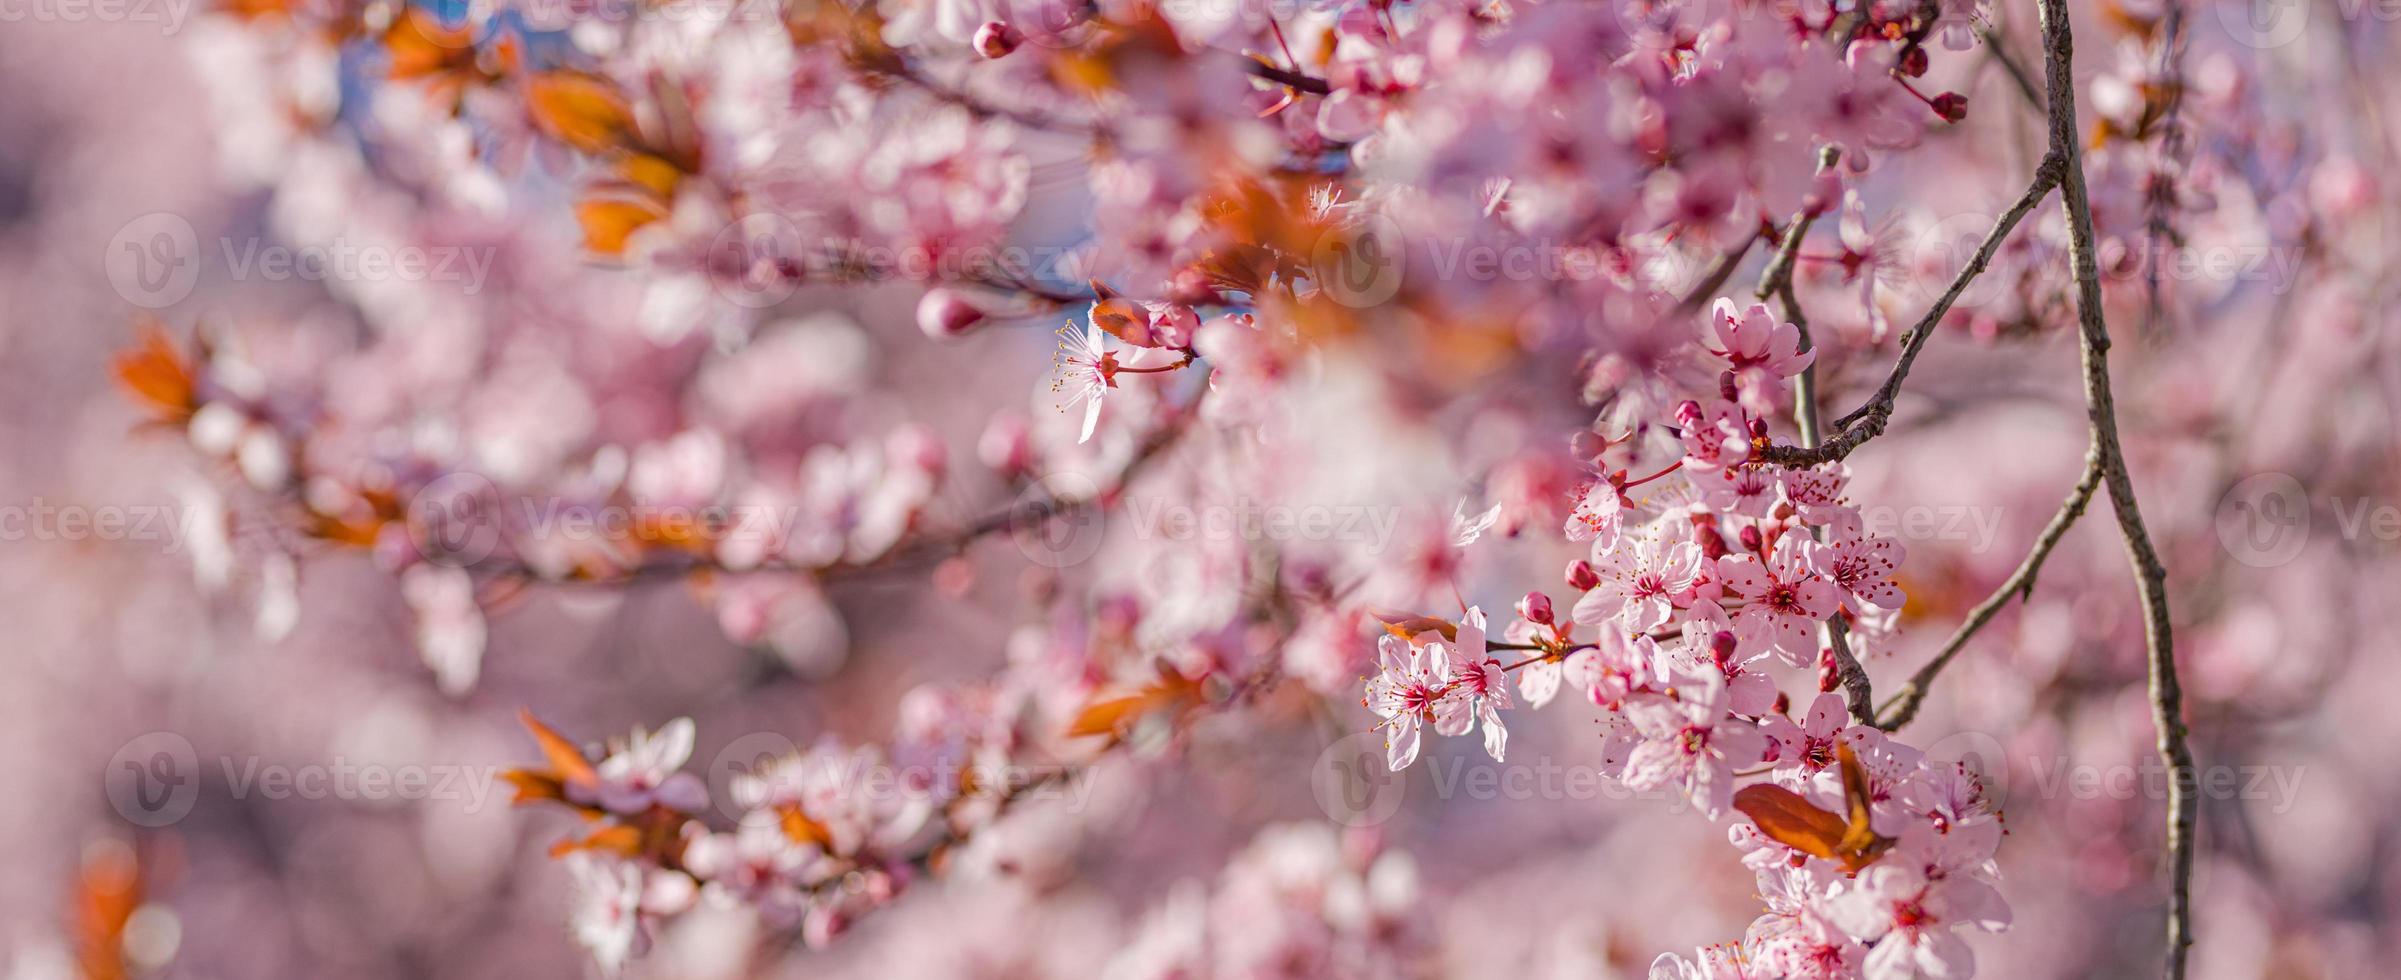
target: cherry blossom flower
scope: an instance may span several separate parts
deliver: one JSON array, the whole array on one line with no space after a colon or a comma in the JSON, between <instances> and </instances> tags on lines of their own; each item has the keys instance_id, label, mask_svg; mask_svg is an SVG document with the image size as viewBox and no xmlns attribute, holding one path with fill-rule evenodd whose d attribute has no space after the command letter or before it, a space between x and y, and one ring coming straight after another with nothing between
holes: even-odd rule
<instances>
[{"instance_id":1,"label":"cherry blossom flower","mask_svg":"<svg viewBox=\"0 0 2401 980\"><path fill-rule=\"evenodd\" d=\"M1768 743L1757 727L1729 716L1725 683L1711 672L1680 675L1670 679L1674 695L1642 694L1628 699L1623 710L1643 739L1629 758L1624 781L1635 789L1674 788L1685 794L1704 815L1714 819L1727 808L1733 793L1733 771L1759 762Z\"/></svg>"},{"instance_id":2,"label":"cherry blossom flower","mask_svg":"<svg viewBox=\"0 0 2401 980\"><path fill-rule=\"evenodd\" d=\"M1751 442L1741 407L1732 402L1714 398L1706 401L1686 401L1679 406L1675 417L1680 427L1680 439L1686 452L1683 460L1688 478L1698 478L1702 473L1743 462L1750 456Z\"/></svg>"},{"instance_id":3,"label":"cherry blossom flower","mask_svg":"<svg viewBox=\"0 0 2401 980\"><path fill-rule=\"evenodd\" d=\"M1886 861L1864 870L1851 888L1831 898L1826 915L1849 934L1874 944L1863 965L1863 976L1872 980L1907 980L1911 978L1968 976L1973 973L1974 955L1955 929L1967 926L1993 932L2008 926L2009 910L1990 885L1964 878L1933 884L1913 865Z\"/></svg>"},{"instance_id":4,"label":"cherry blossom flower","mask_svg":"<svg viewBox=\"0 0 2401 980\"><path fill-rule=\"evenodd\" d=\"M1711 324L1719 347L1711 352L1727 361L1736 381L1743 407L1761 415L1779 410L1786 400L1784 379L1796 376L1815 361L1816 351L1800 351L1800 331L1792 324L1778 321L1763 303L1738 312L1732 301L1720 297L1711 309Z\"/></svg>"},{"instance_id":5,"label":"cherry blossom flower","mask_svg":"<svg viewBox=\"0 0 2401 980\"><path fill-rule=\"evenodd\" d=\"M1863 537L1839 534L1814 550L1813 559L1819 573L1841 590L1842 605L1856 614L1865 604L1885 609L1897 609L1905 598L1891 579L1905 555L1905 548L1895 540L1879 536Z\"/></svg>"},{"instance_id":6,"label":"cherry blossom flower","mask_svg":"<svg viewBox=\"0 0 2401 980\"><path fill-rule=\"evenodd\" d=\"M1615 548L1621 531L1627 505L1619 488L1606 479L1586 484L1578 490L1575 504L1564 526L1564 533L1568 540L1576 542L1589 541L1598 549Z\"/></svg>"},{"instance_id":7,"label":"cherry blossom flower","mask_svg":"<svg viewBox=\"0 0 2401 980\"><path fill-rule=\"evenodd\" d=\"M1718 559L1717 570L1728 592L1747 601L1735 618L1736 633L1746 645L1761 644L1795 667L1814 663L1817 649L1815 627L1818 622L1834 614L1841 604L1841 592L1815 575L1814 544L1805 535L1786 533L1763 562L1757 555L1729 555Z\"/></svg>"},{"instance_id":8,"label":"cherry blossom flower","mask_svg":"<svg viewBox=\"0 0 2401 980\"><path fill-rule=\"evenodd\" d=\"M1775 499L1778 479L1769 468L1755 464L1739 464L1720 468L1703 468L1690 471L1687 478L1713 509L1749 517L1766 517Z\"/></svg>"},{"instance_id":9,"label":"cherry blossom flower","mask_svg":"<svg viewBox=\"0 0 2401 980\"><path fill-rule=\"evenodd\" d=\"M636 814L655 804L694 813L707 805L706 788L697 776L679 771L692 754L696 728L690 718L676 718L652 733L637 727L625 741L595 766L597 781L590 789L591 801L615 813Z\"/></svg>"},{"instance_id":10,"label":"cherry blossom flower","mask_svg":"<svg viewBox=\"0 0 2401 980\"><path fill-rule=\"evenodd\" d=\"M1843 490L1848 480L1848 467L1839 461L1826 463L1804 469L1785 468L1777 471L1782 500L1793 505L1802 520L1814 525L1828 525L1855 511L1844 502Z\"/></svg>"},{"instance_id":11,"label":"cherry blossom flower","mask_svg":"<svg viewBox=\"0 0 2401 980\"><path fill-rule=\"evenodd\" d=\"M1723 678L1727 688L1728 709L1734 714L1755 717L1768 716L1778 694L1774 681L1761 666L1770 653L1755 646L1745 653L1729 618L1715 600L1697 599L1680 627L1680 636L1672 642L1658 642L1643 636L1636 645L1648 645L1653 665L1653 677L1664 678L1711 670Z\"/></svg>"},{"instance_id":12,"label":"cherry blossom flower","mask_svg":"<svg viewBox=\"0 0 2401 980\"><path fill-rule=\"evenodd\" d=\"M1668 621L1674 609L1674 597L1690 590L1702 560L1699 547L1691 541L1666 541L1655 527L1650 531L1605 551L1596 548L1592 566L1600 575L1600 583L1577 601L1570 614L1577 624L1595 625L1614 620L1625 630L1638 633L1655 629Z\"/></svg>"},{"instance_id":13,"label":"cherry blossom flower","mask_svg":"<svg viewBox=\"0 0 2401 980\"><path fill-rule=\"evenodd\" d=\"M679 871L647 870L633 862L581 852L570 855L567 862L578 892L573 920L574 934L606 974L616 975L630 958L644 954L652 943L651 926L659 917L679 913L690 907L697 890L691 878Z\"/></svg>"},{"instance_id":14,"label":"cherry blossom flower","mask_svg":"<svg viewBox=\"0 0 2401 980\"><path fill-rule=\"evenodd\" d=\"M1446 666L1444 673L1474 708L1474 719L1482 727L1484 747L1495 761L1503 761L1508 733L1498 711L1511 706L1508 680L1500 662L1487 653L1486 618L1479 608L1470 607L1458 624L1456 642L1445 646ZM1465 733L1444 731L1445 735Z\"/></svg>"},{"instance_id":15,"label":"cherry blossom flower","mask_svg":"<svg viewBox=\"0 0 2401 980\"><path fill-rule=\"evenodd\" d=\"M1471 515L1467 512L1468 502L1463 497L1456 506L1451 524L1451 539L1454 547L1463 549L1473 544L1498 521L1502 508L1499 503L1478 514Z\"/></svg>"},{"instance_id":16,"label":"cherry blossom flower","mask_svg":"<svg viewBox=\"0 0 2401 980\"><path fill-rule=\"evenodd\" d=\"M1366 702L1385 722L1389 769L1396 771L1407 768L1417 759L1423 727L1429 725L1447 734L1461 734L1473 724L1476 705L1451 684L1449 654L1438 644L1416 645L1387 634L1379 639L1379 674L1369 682Z\"/></svg>"},{"instance_id":17,"label":"cherry blossom flower","mask_svg":"<svg viewBox=\"0 0 2401 980\"><path fill-rule=\"evenodd\" d=\"M1116 387L1117 359L1107 350L1102 330L1096 323L1088 322L1084 331L1078 335L1072 323L1059 331L1058 379L1052 389L1068 396L1061 409L1071 408L1080 403L1085 406L1078 443L1089 441L1097 426L1104 395Z\"/></svg>"},{"instance_id":18,"label":"cherry blossom flower","mask_svg":"<svg viewBox=\"0 0 2401 980\"><path fill-rule=\"evenodd\" d=\"M692 874L703 882L702 896L723 905L747 905L757 909L771 921L787 926L797 923L806 908L808 872L820 862L819 849L796 841L784 828L781 818L769 810L750 811L733 832L699 832L685 844L684 865Z\"/></svg>"},{"instance_id":19,"label":"cherry blossom flower","mask_svg":"<svg viewBox=\"0 0 2401 980\"><path fill-rule=\"evenodd\" d=\"M1763 719L1763 730L1774 743L1773 761L1780 770L1795 770L1804 775L1814 775L1836 765L1836 747L1849 725L1849 712L1842 694L1835 692L1821 692L1812 702L1802 722L1798 724L1780 715L1773 715Z\"/></svg>"}]
</instances>

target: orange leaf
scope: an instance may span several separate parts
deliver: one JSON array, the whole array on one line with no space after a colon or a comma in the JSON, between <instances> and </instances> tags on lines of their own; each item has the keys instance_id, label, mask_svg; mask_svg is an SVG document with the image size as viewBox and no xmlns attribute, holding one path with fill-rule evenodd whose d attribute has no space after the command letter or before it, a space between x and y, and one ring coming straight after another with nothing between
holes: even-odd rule
<instances>
[{"instance_id":1,"label":"orange leaf","mask_svg":"<svg viewBox=\"0 0 2401 980\"><path fill-rule=\"evenodd\" d=\"M166 421L180 423L188 420L198 407L193 368L155 319L144 318L136 325L139 336L134 347L119 354L112 363L112 370L120 384Z\"/></svg>"},{"instance_id":2,"label":"orange leaf","mask_svg":"<svg viewBox=\"0 0 2401 980\"><path fill-rule=\"evenodd\" d=\"M1457 624L1440 618L1428 616L1417 616L1400 619L1383 619L1386 631L1406 641L1427 632L1439 632L1446 640L1457 641Z\"/></svg>"},{"instance_id":3,"label":"orange leaf","mask_svg":"<svg viewBox=\"0 0 2401 980\"><path fill-rule=\"evenodd\" d=\"M141 861L133 848L115 840L88 850L74 882L70 907L79 976L91 980L120 980L131 975L124 953L124 931L143 900Z\"/></svg>"},{"instance_id":4,"label":"orange leaf","mask_svg":"<svg viewBox=\"0 0 2401 980\"><path fill-rule=\"evenodd\" d=\"M557 858L581 850L591 850L607 852L630 858L643 853L644 836L640 828L625 824L610 824L583 838L560 841L549 850L550 857Z\"/></svg>"},{"instance_id":5,"label":"orange leaf","mask_svg":"<svg viewBox=\"0 0 2401 980\"><path fill-rule=\"evenodd\" d=\"M633 117L629 106L608 82L594 76L572 71L555 71L531 75L526 82L526 102L534 121L543 132L591 156L632 142Z\"/></svg>"},{"instance_id":6,"label":"orange leaf","mask_svg":"<svg viewBox=\"0 0 2401 980\"><path fill-rule=\"evenodd\" d=\"M597 776L591 764L576 745L543 723L528 710L520 708L520 720L534 737L550 767L551 773L562 785L590 784L597 782Z\"/></svg>"},{"instance_id":7,"label":"orange leaf","mask_svg":"<svg viewBox=\"0 0 2401 980\"><path fill-rule=\"evenodd\" d=\"M556 777L547 773L526 769L512 769L501 772L501 778L515 789L512 806L544 801L554 801L565 802L563 783Z\"/></svg>"},{"instance_id":8,"label":"orange leaf","mask_svg":"<svg viewBox=\"0 0 2401 980\"><path fill-rule=\"evenodd\" d=\"M787 837L797 843L822 847L829 847L832 842L830 831L821 823L812 818L796 805L788 805L778 808L779 824Z\"/></svg>"},{"instance_id":9,"label":"orange leaf","mask_svg":"<svg viewBox=\"0 0 2401 980\"><path fill-rule=\"evenodd\" d=\"M1180 709L1198 698L1199 687L1195 682L1170 674L1132 694L1094 701L1081 710L1069 729L1070 736L1121 735L1144 717L1161 710Z\"/></svg>"},{"instance_id":10,"label":"orange leaf","mask_svg":"<svg viewBox=\"0 0 2401 980\"><path fill-rule=\"evenodd\" d=\"M446 27L434 16L412 6L401 16L394 19L382 38L389 55L389 76L398 81L472 69L473 63L472 30L465 26Z\"/></svg>"},{"instance_id":11,"label":"orange leaf","mask_svg":"<svg viewBox=\"0 0 2401 980\"><path fill-rule=\"evenodd\" d=\"M1744 787L1734 794L1732 806L1749 817L1764 835L1791 848L1819 858L1839 861L1840 846L1847 829L1843 818L1812 804L1795 792L1773 784L1762 783Z\"/></svg>"},{"instance_id":12,"label":"orange leaf","mask_svg":"<svg viewBox=\"0 0 2401 980\"><path fill-rule=\"evenodd\" d=\"M587 249L598 254L613 257L622 257L628 241L635 231L666 216L666 208L655 201L629 196L588 197L575 204L576 215L583 229Z\"/></svg>"},{"instance_id":13,"label":"orange leaf","mask_svg":"<svg viewBox=\"0 0 2401 980\"><path fill-rule=\"evenodd\" d=\"M1732 805L1749 817L1765 836L1809 855L1841 863L1845 870L1855 872L1878 860L1894 843L1894 839L1877 834L1871 827L1868 790L1864 769L1847 743L1838 743L1837 748L1845 792L1847 818L1813 805L1798 794L1773 784L1756 784L1737 791Z\"/></svg>"}]
</instances>

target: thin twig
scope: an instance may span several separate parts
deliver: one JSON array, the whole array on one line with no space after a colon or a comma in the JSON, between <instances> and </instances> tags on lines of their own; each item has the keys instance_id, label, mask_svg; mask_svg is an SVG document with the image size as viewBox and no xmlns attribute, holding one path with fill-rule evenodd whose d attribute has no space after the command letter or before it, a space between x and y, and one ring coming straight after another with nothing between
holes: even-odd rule
<instances>
[{"instance_id":1,"label":"thin twig","mask_svg":"<svg viewBox=\"0 0 2401 980\"><path fill-rule=\"evenodd\" d=\"M1245 71L1254 76L1278 83L1302 92L1322 95L1331 94L1331 85L1327 80L1298 71L1278 67L1247 56L1238 56L1243 64Z\"/></svg>"},{"instance_id":2,"label":"thin twig","mask_svg":"<svg viewBox=\"0 0 2401 980\"><path fill-rule=\"evenodd\" d=\"M1800 246L1818 212L1805 205L1788 223L1782 240L1764 270L1753 294L1762 301L1773 296L1779 300L1785 318L1799 331L1799 351L1806 352L1815 349L1812 336L1790 281ZM1875 717L1873 683L1850 649L1840 610L1819 624L1821 640L1833 654L1839 681L1844 688L1850 713L1858 723L1871 723ZM1821 430L1813 363L1802 370L1795 384L1795 419L1803 449L1816 447ZM1819 170L1832 166L1839 156L1839 148L1829 145L1819 150ZM1822 527L1811 531L1822 538Z\"/></svg>"},{"instance_id":3,"label":"thin twig","mask_svg":"<svg viewBox=\"0 0 2401 980\"><path fill-rule=\"evenodd\" d=\"M1984 43L1991 57L2002 66L2024 98L2039 112L2047 112L2047 102L2025 69L2009 51L2004 37L1988 25L1975 28L1975 36Z\"/></svg>"},{"instance_id":4,"label":"thin twig","mask_svg":"<svg viewBox=\"0 0 2401 980\"><path fill-rule=\"evenodd\" d=\"M2062 156L2055 147L2043 160L2025 193L1997 219L1968 263L1956 275L1940 297L1902 338L1902 350L1876 394L1860 407L1833 422L1837 432L1815 447L1767 446L1756 455L1764 461L1798 469L1845 458L1858 447L1882 433L1915 358L1961 294L1983 272L2016 225L2060 183L2063 169Z\"/></svg>"},{"instance_id":5,"label":"thin twig","mask_svg":"<svg viewBox=\"0 0 2401 980\"><path fill-rule=\"evenodd\" d=\"M1698 310L1724 285L1755 243L1762 237L1761 233L1755 232L1735 246L1722 253L1701 278L1679 301L1674 309L1677 314L1688 314Z\"/></svg>"},{"instance_id":6,"label":"thin twig","mask_svg":"<svg viewBox=\"0 0 2401 980\"><path fill-rule=\"evenodd\" d=\"M2064 163L2060 179L2071 268L2075 280L2088 419L2104 482L2132 565L2144 617L2149 692L2157 735L2157 753L2169 773L2167 839L2169 887L2164 975L2171 980L2183 978L2191 939L2190 886L2196 818L2195 765L2186 736L2166 592L2166 572L2141 517L2120 439L2107 359L2110 342L2103 313L2090 208L2081 163L2074 100L2072 63L2073 43L2065 0L2041 0L2039 9L2044 41L2051 153Z\"/></svg>"},{"instance_id":7,"label":"thin twig","mask_svg":"<svg viewBox=\"0 0 2401 980\"><path fill-rule=\"evenodd\" d=\"M2083 474L2050 522L2044 527L2015 571L1984 600L1973 609L1931 660L1913 674L1884 706L1876 727L1891 732L1909 723L1916 716L1937 676L1977 633L2014 599L2029 600L2036 575L2051 552L2085 511L2103 476L2098 446L2088 449Z\"/></svg>"}]
</instances>

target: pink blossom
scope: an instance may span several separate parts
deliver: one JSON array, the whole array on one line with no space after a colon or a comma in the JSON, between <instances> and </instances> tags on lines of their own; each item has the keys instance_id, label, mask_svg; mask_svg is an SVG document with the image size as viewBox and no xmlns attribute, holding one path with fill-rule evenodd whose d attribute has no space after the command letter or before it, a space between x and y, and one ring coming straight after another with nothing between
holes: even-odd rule
<instances>
[{"instance_id":1,"label":"pink blossom","mask_svg":"<svg viewBox=\"0 0 2401 980\"><path fill-rule=\"evenodd\" d=\"M1601 582L1576 602L1570 616L1578 624L1597 625L1614 620L1626 631L1639 633L1652 630L1667 622L1673 610L1674 597L1689 590L1702 560L1698 546L1690 541L1669 541L1655 528L1610 550L1596 548L1592 564Z\"/></svg>"},{"instance_id":2,"label":"pink blossom","mask_svg":"<svg viewBox=\"0 0 2401 980\"><path fill-rule=\"evenodd\" d=\"M1775 652L1787 663L1799 667L1814 663L1816 652L1815 624L1833 615L1842 603L1839 590L1816 577L1813 558L1815 544L1802 534L1786 533L1763 562L1757 555L1729 555L1718 559L1717 568L1728 592L1747 601L1736 617L1736 630L1744 645L1759 644Z\"/></svg>"},{"instance_id":3,"label":"pink blossom","mask_svg":"<svg viewBox=\"0 0 2401 980\"><path fill-rule=\"evenodd\" d=\"M1063 411L1080 403L1085 406L1078 443L1089 441L1097 425L1104 396L1116 386L1117 359L1107 350L1102 331L1097 324L1088 322L1084 331L1079 335L1071 324L1058 331L1061 340L1058 358L1058 378L1052 389L1068 396L1061 406Z\"/></svg>"},{"instance_id":4,"label":"pink blossom","mask_svg":"<svg viewBox=\"0 0 2401 980\"><path fill-rule=\"evenodd\" d=\"M1814 362L1816 351L1800 351L1801 332L1792 324L1778 321L1764 304L1755 304L1738 313L1732 301L1720 297L1712 307L1711 324L1719 347L1711 352L1724 359L1735 376L1743 407L1755 413L1765 414L1785 408L1786 391L1783 380L1798 375Z\"/></svg>"},{"instance_id":5,"label":"pink blossom","mask_svg":"<svg viewBox=\"0 0 2401 980\"><path fill-rule=\"evenodd\" d=\"M1378 639L1379 674L1368 683L1366 702L1385 722L1389 766L1394 772L1406 768L1417 759L1423 727L1429 725L1446 734L1463 734L1474 722L1475 703L1451 684L1449 655L1439 644L1415 645L1388 634Z\"/></svg>"},{"instance_id":6,"label":"pink blossom","mask_svg":"<svg viewBox=\"0 0 2401 980\"><path fill-rule=\"evenodd\" d=\"M1861 611L1863 604L1886 609L1897 609L1905 598L1891 578L1906 554L1900 542L1883 536L1861 537L1852 534L1838 534L1814 550L1813 558L1818 572L1841 590L1843 606L1855 612Z\"/></svg>"},{"instance_id":7,"label":"pink blossom","mask_svg":"<svg viewBox=\"0 0 2401 980\"><path fill-rule=\"evenodd\" d=\"M1624 781L1636 790L1672 787L1684 793L1703 814L1713 819L1727 808L1733 792L1733 771L1759 762L1768 742L1755 726L1729 716L1725 683L1711 673L1692 673L1672 678L1674 694L1640 694L1628 699L1623 710L1643 739L1629 758Z\"/></svg>"},{"instance_id":8,"label":"pink blossom","mask_svg":"<svg viewBox=\"0 0 2401 980\"><path fill-rule=\"evenodd\" d=\"M688 813L700 811L707 803L706 787L697 776L679 771L691 755L696 729L690 718L676 718L652 733L637 727L626 740L594 767L599 781L590 789L591 801L611 811L626 814L640 813L655 804Z\"/></svg>"},{"instance_id":9,"label":"pink blossom","mask_svg":"<svg viewBox=\"0 0 2401 980\"><path fill-rule=\"evenodd\" d=\"M1994 932L2008 926L2008 909L1991 885L1965 878L1931 883L1916 866L1886 861L1866 869L1854 882L1853 887L1833 897L1826 907L1829 919L1855 937L1874 944L1862 967L1867 980L1912 980L1919 977L1963 977L1973 973L1974 955L1954 929L1967 926Z\"/></svg>"}]
</instances>

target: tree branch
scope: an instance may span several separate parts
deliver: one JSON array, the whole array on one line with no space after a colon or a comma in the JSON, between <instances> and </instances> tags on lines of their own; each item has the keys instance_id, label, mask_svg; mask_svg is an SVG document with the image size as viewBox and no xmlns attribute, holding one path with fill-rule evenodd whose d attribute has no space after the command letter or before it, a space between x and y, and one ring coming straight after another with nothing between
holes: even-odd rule
<instances>
[{"instance_id":1,"label":"tree branch","mask_svg":"<svg viewBox=\"0 0 2401 980\"><path fill-rule=\"evenodd\" d=\"M1886 731L1897 730L1915 718L1936 677L1979 631L1997 616L2012 598L2029 599L2036 576L2050 553L2085 511L2103 476L2098 446L2088 449L2083 474L2050 522L2043 529L2018 567L1995 591L1972 610L1931 661L1914 673L1883 709L1876 726Z\"/></svg>"},{"instance_id":2,"label":"tree branch","mask_svg":"<svg viewBox=\"0 0 2401 980\"><path fill-rule=\"evenodd\" d=\"M1246 72L1254 76L1281 84L1302 92L1323 95L1330 94L1331 88L1329 81L1298 71L1278 67L1248 56L1239 56Z\"/></svg>"},{"instance_id":3,"label":"tree branch","mask_svg":"<svg viewBox=\"0 0 2401 980\"><path fill-rule=\"evenodd\" d=\"M1790 281L1800 245L1818 213L1805 205L1787 223L1784 237L1763 272L1753 295L1763 301L1774 295L1779 300L1785 318L1799 331L1799 349L1804 352L1814 349L1812 336ZM1820 640L1831 651L1851 715L1859 723L1872 723L1875 717L1875 704L1871 680L1850 649L1840 611L1820 623ZM1815 363L1803 369L1795 384L1795 420L1803 449L1814 448L1818 444L1821 428L1815 383ZM1832 166L1839 156L1839 148L1830 145L1820 149L1818 161L1820 170ZM1822 539L1823 528L1813 528L1812 535Z\"/></svg>"},{"instance_id":4,"label":"tree branch","mask_svg":"<svg viewBox=\"0 0 2401 980\"><path fill-rule=\"evenodd\" d=\"M2051 155L2063 164L2060 175L2070 262L2076 288L2085 393L2094 448L2133 570L2144 619L2149 691L2157 734L2157 752L2169 773L2167 838L2169 885L2164 975L2171 980L2183 978L2191 939L2190 885L2196 817L2195 764L2187 741L2166 594L2166 572L2141 517L2121 443L2107 361L2110 342L2102 309L2091 214L2080 158L2072 73L2073 41L2065 0L2041 0L2039 9L2044 43Z\"/></svg>"},{"instance_id":5,"label":"tree branch","mask_svg":"<svg viewBox=\"0 0 2401 980\"><path fill-rule=\"evenodd\" d=\"M1919 352L1965 289L1983 272L2016 225L2060 183L2065 160L2056 147L2046 155L2025 193L1999 217L1967 264L1957 273L1944 292L1902 338L1902 351L1876 394L1863 405L1835 421L1838 432L1816 447L1769 446L1757 452L1758 459L1796 469L1845 458L1861 445L1881 434L1892 412L1901 387Z\"/></svg>"}]
</instances>

